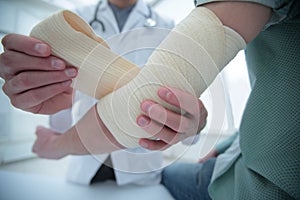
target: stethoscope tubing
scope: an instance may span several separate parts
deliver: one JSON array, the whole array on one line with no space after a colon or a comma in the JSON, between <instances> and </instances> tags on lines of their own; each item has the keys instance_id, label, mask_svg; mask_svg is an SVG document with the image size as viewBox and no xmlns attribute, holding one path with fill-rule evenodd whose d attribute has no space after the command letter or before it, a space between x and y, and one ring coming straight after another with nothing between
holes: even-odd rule
<instances>
[{"instance_id":1,"label":"stethoscope tubing","mask_svg":"<svg viewBox=\"0 0 300 200\"><path fill-rule=\"evenodd\" d=\"M94 28L93 26L94 26L93 24L97 23L101 25L102 31L103 32L107 31L106 30L105 26L102 20L98 18L98 12L100 7L102 3L102 0L101 0L97 3L94 15L94 17L89 23L90 26ZM144 24L145 27L152 27L156 26L156 22L153 17L153 13L152 10L148 4L147 6L149 11L149 15L144 17L146 17L146 22Z\"/></svg>"}]
</instances>

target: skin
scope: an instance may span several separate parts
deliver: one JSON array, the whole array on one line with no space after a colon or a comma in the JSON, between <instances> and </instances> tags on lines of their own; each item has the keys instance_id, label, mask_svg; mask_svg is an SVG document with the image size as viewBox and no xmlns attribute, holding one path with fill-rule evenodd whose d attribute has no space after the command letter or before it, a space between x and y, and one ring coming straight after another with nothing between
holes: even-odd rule
<instances>
[{"instance_id":1,"label":"skin","mask_svg":"<svg viewBox=\"0 0 300 200\"><path fill-rule=\"evenodd\" d=\"M22 35L12 34L8 34L3 38L2 43L5 51L0 58L0 75L5 81L3 88L4 93L10 98L12 105L25 111L26 111L38 114L52 114L64 109L71 107L72 103L72 94L73 90L70 86L72 80L77 74L77 69L71 66L67 66L64 61L51 55L51 47L36 39ZM136 3L136 0L109 0L109 2L123 9Z\"/></svg>"},{"instance_id":2,"label":"skin","mask_svg":"<svg viewBox=\"0 0 300 200\"><path fill-rule=\"evenodd\" d=\"M63 109L71 106L71 99L72 89L69 87L72 77L67 76L66 69L73 69L64 63L53 68L53 60L58 59L50 55L50 47L40 41L20 35L10 34L5 37L2 41L5 51L0 57L0 75L5 81L3 90L11 100L12 104L16 107L30 112L42 114L51 114ZM141 105L141 109L145 113L137 118L137 123L152 136L154 130L158 127L162 128L157 137L161 139L157 141L145 139L140 139L140 145L151 150L159 150L164 149L189 136L196 134L201 129L207 114L201 102L196 101L194 97L181 91L176 91L172 88L168 88L170 93L164 92L169 99L163 99L168 102L174 103L176 98L180 105L187 105L187 107L180 107L189 113L189 118L175 113L170 113L170 111L150 100L145 100ZM247 43L253 40L270 18L272 12L270 8L258 4L245 2L218 2L204 5L213 11L225 25L230 27L235 30L244 38ZM90 135L83 135L81 130L73 127L65 133L65 137L72 141L73 145L77 145L73 150L70 146L65 154L74 154L103 153L122 148L112 136L96 113L96 108L93 106L77 125L79 127L88 127L90 131L84 131ZM48 139L42 139L38 136L45 135L39 133L41 129L37 129L38 138L32 150L43 157L40 142L41 140L45 146L45 141L56 141L52 138ZM194 125L192 129L184 130L175 126L183 119L189 123ZM154 117L152 116L163 116L158 113L167 113L168 122L173 123L165 123L165 119ZM198 114L188 112L199 109ZM163 100L160 90L165 89L159 89L158 94ZM55 135L50 133L46 135ZM97 142L95 138L99 138Z\"/></svg>"},{"instance_id":3,"label":"skin","mask_svg":"<svg viewBox=\"0 0 300 200\"><path fill-rule=\"evenodd\" d=\"M188 125L185 130L178 125L184 116L173 112L164 108L158 104L152 101L145 101L141 104L141 108L145 115L142 115L137 118L137 123L141 125L147 131L151 132L158 127L162 129L156 136L162 139L148 146L148 140L141 140L140 144L146 148L156 150L158 146L162 150L179 141L186 137L186 135L193 135L201 130L206 125L207 112L201 101L196 97L189 94L173 88L169 88L161 87L158 91L158 96L163 100L177 107L187 111L185 120ZM58 134L49 129L41 127L38 127L36 131L37 139L33 147L33 151L40 157L54 159L58 159L68 155L101 154L124 148L120 145L109 132L98 116L97 111L92 108L80 122L65 133L63 134ZM166 123L169 127L163 127L163 125L159 123L149 125L151 121L149 116L160 116L160 113L167 113L168 119ZM185 134L177 134L179 129L182 129L180 131L185 131ZM195 126L188 126L191 124L198 124ZM200 112L195 112L195 110L200 110ZM178 105L180 101L182 105ZM88 122L89 126L85 126ZM156 120L161 120L156 117Z\"/></svg>"},{"instance_id":4,"label":"skin","mask_svg":"<svg viewBox=\"0 0 300 200\"><path fill-rule=\"evenodd\" d=\"M4 50L0 57L0 76L6 81L2 88L5 94L9 97L12 104L15 107L29 112L41 114L52 114L70 107L72 103L72 89L70 86L72 80L77 74L76 68L72 67L67 67L64 61L55 57L50 55L50 47L38 40L26 36L15 34L9 34L3 38L2 43ZM71 72L66 70L76 70L70 73Z\"/></svg>"}]
</instances>

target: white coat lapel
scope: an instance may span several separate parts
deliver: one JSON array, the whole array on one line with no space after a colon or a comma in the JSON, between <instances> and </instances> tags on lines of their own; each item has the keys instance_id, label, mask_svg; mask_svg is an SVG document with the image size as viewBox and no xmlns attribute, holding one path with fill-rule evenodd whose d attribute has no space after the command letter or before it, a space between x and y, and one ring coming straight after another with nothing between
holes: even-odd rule
<instances>
[{"instance_id":1,"label":"white coat lapel","mask_svg":"<svg viewBox=\"0 0 300 200\"><path fill-rule=\"evenodd\" d=\"M105 37L109 37L115 34L120 33L118 26L117 21L113 13L113 12L108 4L108 2L107 0L103 0L103 1L99 8L98 14L99 18L103 21L105 28L106 29L104 33L100 35L105 35Z\"/></svg>"}]
</instances>

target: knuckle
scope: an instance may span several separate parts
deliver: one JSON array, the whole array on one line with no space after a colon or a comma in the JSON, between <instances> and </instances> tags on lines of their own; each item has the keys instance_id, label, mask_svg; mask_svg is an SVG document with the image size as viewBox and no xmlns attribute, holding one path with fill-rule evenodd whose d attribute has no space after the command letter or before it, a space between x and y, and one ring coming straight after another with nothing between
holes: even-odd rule
<instances>
[{"instance_id":1,"label":"knuckle","mask_svg":"<svg viewBox=\"0 0 300 200\"><path fill-rule=\"evenodd\" d=\"M8 86L7 82L5 82L2 87L3 92L8 96L9 96L9 90L7 84Z\"/></svg>"},{"instance_id":2,"label":"knuckle","mask_svg":"<svg viewBox=\"0 0 300 200\"><path fill-rule=\"evenodd\" d=\"M205 111L206 113L206 109L202 102L201 102L199 98L197 102L198 102L198 107L199 111Z\"/></svg>"},{"instance_id":3,"label":"knuckle","mask_svg":"<svg viewBox=\"0 0 300 200\"><path fill-rule=\"evenodd\" d=\"M40 99L39 94L36 92L32 90L30 90L27 92L31 102L38 102Z\"/></svg>"},{"instance_id":4,"label":"knuckle","mask_svg":"<svg viewBox=\"0 0 300 200\"><path fill-rule=\"evenodd\" d=\"M202 114L202 117L206 119L208 117L208 113L206 109L205 110Z\"/></svg>"},{"instance_id":5,"label":"knuckle","mask_svg":"<svg viewBox=\"0 0 300 200\"><path fill-rule=\"evenodd\" d=\"M163 110L157 109L156 116L157 119L160 120L165 121L166 117L165 112L161 111Z\"/></svg>"},{"instance_id":6,"label":"knuckle","mask_svg":"<svg viewBox=\"0 0 300 200\"><path fill-rule=\"evenodd\" d=\"M4 69L5 67L3 63L3 59L4 53L3 53L1 54L0 55L0 77L4 79L6 78L4 74Z\"/></svg>"},{"instance_id":7,"label":"knuckle","mask_svg":"<svg viewBox=\"0 0 300 200\"><path fill-rule=\"evenodd\" d=\"M0 63L1 69L0 67L1 76L2 78L7 79L8 79L9 76L13 74L13 70L12 66L14 61L13 62L13 57L9 51L7 52L5 52L0 55Z\"/></svg>"},{"instance_id":8,"label":"knuckle","mask_svg":"<svg viewBox=\"0 0 300 200\"><path fill-rule=\"evenodd\" d=\"M194 126L193 123L190 122L187 118L183 117L182 117L180 121L180 123L177 131L182 133L186 133L193 129Z\"/></svg>"},{"instance_id":9,"label":"knuckle","mask_svg":"<svg viewBox=\"0 0 300 200\"><path fill-rule=\"evenodd\" d=\"M2 43L3 47L6 47L9 42L11 39L13 35L14 34L8 34L4 36L2 40Z\"/></svg>"},{"instance_id":10,"label":"knuckle","mask_svg":"<svg viewBox=\"0 0 300 200\"><path fill-rule=\"evenodd\" d=\"M166 111L163 107L158 104L157 104L153 106L152 107L150 111L151 112L150 116L151 115L157 120L161 121L165 121L167 116Z\"/></svg>"},{"instance_id":11,"label":"knuckle","mask_svg":"<svg viewBox=\"0 0 300 200\"><path fill-rule=\"evenodd\" d=\"M205 127L207 123L207 122L206 118L199 127L200 130L199 131Z\"/></svg>"},{"instance_id":12,"label":"knuckle","mask_svg":"<svg viewBox=\"0 0 300 200\"><path fill-rule=\"evenodd\" d=\"M15 107L20 109L26 111L26 110L29 106L31 102L30 99L26 98L26 100L23 99L25 99L23 95L14 95L11 99L11 104Z\"/></svg>"},{"instance_id":13,"label":"knuckle","mask_svg":"<svg viewBox=\"0 0 300 200\"><path fill-rule=\"evenodd\" d=\"M0 59L1 67L3 67L3 61L5 58L5 56L6 52L4 52L0 54Z\"/></svg>"},{"instance_id":14,"label":"knuckle","mask_svg":"<svg viewBox=\"0 0 300 200\"><path fill-rule=\"evenodd\" d=\"M36 104L38 98L36 92L34 92L30 90L25 93L21 95L14 95L11 99L11 104L15 107L21 109L25 111L27 111L32 112L30 111L29 111L31 106L33 106L30 104Z\"/></svg>"},{"instance_id":15,"label":"knuckle","mask_svg":"<svg viewBox=\"0 0 300 200\"><path fill-rule=\"evenodd\" d=\"M19 102L17 97L13 97L15 98L11 98L10 101L11 105L12 105L17 108L21 108L21 106Z\"/></svg>"},{"instance_id":16,"label":"knuckle","mask_svg":"<svg viewBox=\"0 0 300 200\"><path fill-rule=\"evenodd\" d=\"M0 55L0 57L1 65L5 66L9 66L11 62L10 56L10 52L8 51L3 53Z\"/></svg>"},{"instance_id":17,"label":"knuckle","mask_svg":"<svg viewBox=\"0 0 300 200\"><path fill-rule=\"evenodd\" d=\"M35 114L40 114L40 112L39 112L41 108L37 106L35 106L35 107L27 109L27 111L32 113Z\"/></svg>"},{"instance_id":18,"label":"knuckle","mask_svg":"<svg viewBox=\"0 0 300 200\"><path fill-rule=\"evenodd\" d=\"M208 116L208 112L204 106L203 108L199 114L200 121L201 120L203 120L207 118Z\"/></svg>"},{"instance_id":19,"label":"knuckle","mask_svg":"<svg viewBox=\"0 0 300 200\"><path fill-rule=\"evenodd\" d=\"M193 114L192 112L191 114L196 117L202 116L203 113L206 112L206 109L200 99L197 98L195 104L193 105L195 105L193 110Z\"/></svg>"},{"instance_id":20,"label":"knuckle","mask_svg":"<svg viewBox=\"0 0 300 200\"><path fill-rule=\"evenodd\" d=\"M11 79L11 80L7 82L7 86L6 87L7 91L11 91L14 90L17 94L19 90L20 92L20 87L17 82L16 79Z\"/></svg>"},{"instance_id":21,"label":"knuckle","mask_svg":"<svg viewBox=\"0 0 300 200\"><path fill-rule=\"evenodd\" d=\"M62 86L58 83L59 84L55 84L51 86L49 86L49 90L48 88L49 91L49 94L57 94L55 95L62 93L64 90Z\"/></svg>"},{"instance_id":22,"label":"knuckle","mask_svg":"<svg viewBox=\"0 0 300 200\"><path fill-rule=\"evenodd\" d=\"M18 88L27 88L30 84L30 79L26 73L21 73L19 74L18 74L14 80L13 82L12 80L12 86Z\"/></svg>"}]
</instances>

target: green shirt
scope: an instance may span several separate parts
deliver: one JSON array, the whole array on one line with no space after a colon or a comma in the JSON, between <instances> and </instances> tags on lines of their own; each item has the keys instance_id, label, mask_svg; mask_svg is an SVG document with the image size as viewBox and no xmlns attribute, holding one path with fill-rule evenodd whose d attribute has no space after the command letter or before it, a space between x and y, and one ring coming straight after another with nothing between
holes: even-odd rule
<instances>
[{"instance_id":1,"label":"green shirt","mask_svg":"<svg viewBox=\"0 0 300 200\"><path fill-rule=\"evenodd\" d=\"M246 51L246 57L249 74L252 81L252 90L244 112L240 128L240 147L241 151L239 156L234 158L225 172L210 184L209 191L212 199L300 199L300 0L283 1L257 0L254 2L259 2L272 7L274 11L274 15L266 27L252 42L247 45Z\"/></svg>"}]
</instances>

